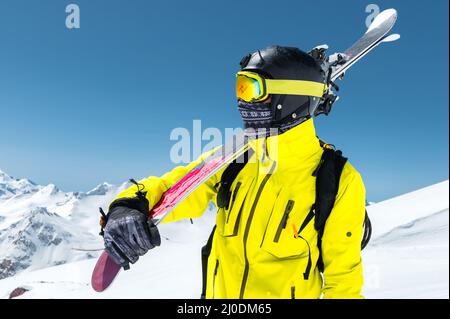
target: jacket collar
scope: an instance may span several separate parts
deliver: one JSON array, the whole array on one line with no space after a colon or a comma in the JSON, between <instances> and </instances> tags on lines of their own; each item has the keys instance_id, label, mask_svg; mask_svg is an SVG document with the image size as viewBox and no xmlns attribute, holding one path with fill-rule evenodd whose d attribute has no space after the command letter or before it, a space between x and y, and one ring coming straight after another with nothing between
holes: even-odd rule
<instances>
[{"instance_id":1,"label":"jacket collar","mask_svg":"<svg viewBox=\"0 0 450 319\"><path fill-rule=\"evenodd\" d=\"M313 120L312 118L295 127L282 134L265 138L260 138L252 142L252 146L256 151L259 161L264 164L268 161L276 161L279 167L286 167L298 165L312 157L321 150L319 139L317 138Z\"/></svg>"}]
</instances>

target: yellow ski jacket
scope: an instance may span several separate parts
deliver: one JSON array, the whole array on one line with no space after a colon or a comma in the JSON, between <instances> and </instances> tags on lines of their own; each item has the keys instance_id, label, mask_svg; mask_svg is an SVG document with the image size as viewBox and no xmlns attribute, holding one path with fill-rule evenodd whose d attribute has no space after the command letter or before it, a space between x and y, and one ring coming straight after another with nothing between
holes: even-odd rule
<instances>
[{"instance_id":1,"label":"yellow ski jacket","mask_svg":"<svg viewBox=\"0 0 450 319\"><path fill-rule=\"evenodd\" d=\"M280 135L267 138L264 144L261 140L254 141L255 159L246 164L231 186L232 198L227 209L218 209L216 220L216 228L207 267L206 298L362 298L363 273L360 253L365 213L365 189L360 174L347 162L344 166L334 207L326 223L322 239L323 277L316 266L319 255L317 240L318 234L314 227L314 217L300 233L296 235L315 201L315 178L312 173L318 166L323 150L316 135L313 120L311 119ZM216 201L217 187L223 171L215 175L185 199L163 222L169 222L201 216L211 200ZM157 203L163 193L206 156L205 154L187 166L177 167L161 177L152 176L140 181L144 186L151 207ZM117 198L135 197L135 186L118 194ZM305 276L309 258L313 261L309 274Z\"/></svg>"}]
</instances>

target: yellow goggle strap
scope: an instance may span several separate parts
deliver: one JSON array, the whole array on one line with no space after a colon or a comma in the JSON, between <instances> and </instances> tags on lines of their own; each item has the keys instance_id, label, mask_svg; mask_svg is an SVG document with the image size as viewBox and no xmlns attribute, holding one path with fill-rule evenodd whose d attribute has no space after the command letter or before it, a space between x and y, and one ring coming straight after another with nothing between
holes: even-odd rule
<instances>
[{"instance_id":1,"label":"yellow goggle strap","mask_svg":"<svg viewBox=\"0 0 450 319\"><path fill-rule=\"evenodd\" d=\"M309 81L297 80L281 80L265 79L266 89L266 94L279 94L302 95L309 96L322 97L326 89L326 85L322 83Z\"/></svg>"}]
</instances>

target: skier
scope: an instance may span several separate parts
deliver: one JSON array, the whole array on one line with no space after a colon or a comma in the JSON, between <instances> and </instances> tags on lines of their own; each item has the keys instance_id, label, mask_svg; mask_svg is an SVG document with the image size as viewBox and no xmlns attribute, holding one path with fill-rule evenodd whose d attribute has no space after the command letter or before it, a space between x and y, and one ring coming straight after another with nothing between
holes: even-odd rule
<instances>
[{"instance_id":1,"label":"skier","mask_svg":"<svg viewBox=\"0 0 450 319\"><path fill-rule=\"evenodd\" d=\"M206 245L202 250L203 266L203 298L346 298L360 298L363 281L361 246L366 218L365 207L365 188L360 175L340 153L316 137L313 117L321 113L328 113L330 104L324 95L330 85L326 70L317 55L289 47L271 46L244 57L236 77L238 108L243 120L245 129L260 132L242 164L233 163L207 181L184 200L163 222L168 222L201 216L211 200L215 201L218 208L216 224ZM157 227L146 219L148 212L159 200L164 192L204 158L205 154L188 165L178 167L160 177L148 177L120 193L110 206L104 231L105 249L116 263L125 266L136 261L149 250L161 244ZM276 154L271 145L276 145Z\"/></svg>"}]
</instances>

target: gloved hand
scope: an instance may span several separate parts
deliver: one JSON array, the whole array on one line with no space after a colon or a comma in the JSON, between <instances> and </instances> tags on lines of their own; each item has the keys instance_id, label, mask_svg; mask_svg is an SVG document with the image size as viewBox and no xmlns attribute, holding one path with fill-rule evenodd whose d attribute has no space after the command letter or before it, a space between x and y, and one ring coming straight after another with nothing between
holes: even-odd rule
<instances>
[{"instance_id":1,"label":"gloved hand","mask_svg":"<svg viewBox=\"0 0 450 319\"><path fill-rule=\"evenodd\" d=\"M104 231L104 238L105 248L111 258L118 264L127 269L129 268L129 262L133 264L143 255L149 250L160 245L161 241L158 229L151 220L147 218L148 210L148 200L143 196L138 196L135 198L129 198L119 199L113 202L110 206L106 224Z\"/></svg>"}]
</instances>

